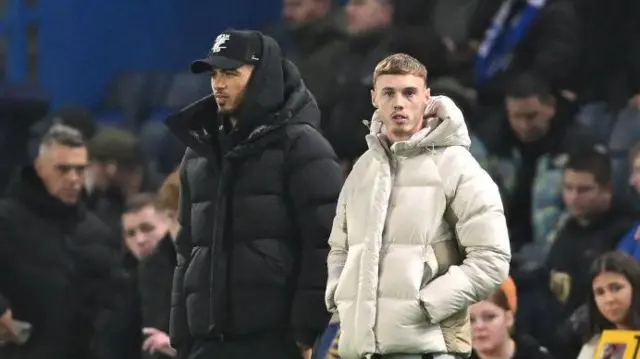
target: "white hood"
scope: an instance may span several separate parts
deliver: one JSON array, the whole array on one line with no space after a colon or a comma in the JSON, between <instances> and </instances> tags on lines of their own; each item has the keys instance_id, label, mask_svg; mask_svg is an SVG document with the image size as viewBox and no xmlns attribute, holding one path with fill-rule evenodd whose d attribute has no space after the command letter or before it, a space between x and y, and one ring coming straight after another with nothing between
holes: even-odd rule
<instances>
[{"instance_id":1,"label":"white hood","mask_svg":"<svg viewBox=\"0 0 640 359\"><path fill-rule=\"evenodd\" d=\"M445 96L434 96L430 100L425 110L424 116L426 120L425 127L403 143L409 148L424 147L438 147L461 146L469 148L471 141L462 112L452 100ZM370 147L373 145L372 141L379 142L378 135L384 134L385 130L377 109L372 117L370 125L370 132L366 139Z\"/></svg>"}]
</instances>

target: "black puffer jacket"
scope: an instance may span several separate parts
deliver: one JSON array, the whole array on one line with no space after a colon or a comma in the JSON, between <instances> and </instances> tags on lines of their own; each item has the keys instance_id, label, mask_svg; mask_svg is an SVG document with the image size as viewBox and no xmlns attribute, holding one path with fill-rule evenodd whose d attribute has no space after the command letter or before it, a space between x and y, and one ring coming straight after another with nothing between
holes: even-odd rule
<instances>
[{"instance_id":1,"label":"black puffer jacket","mask_svg":"<svg viewBox=\"0 0 640 359\"><path fill-rule=\"evenodd\" d=\"M91 348L93 343L103 341L101 328L97 327L101 315L108 315L115 301L117 265L117 256L109 247L111 233L107 226L81 206L68 206L49 194L31 165L21 170L9 186L8 198L0 201L0 292L9 301L14 319L30 322L33 327L32 335L25 345L0 347L0 358L6 359L19 358L39 359L52 358L81 359L105 357Z\"/></svg>"},{"instance_id":2,"label":"black puffer jacket","mask_svg":"<svg viewBox=\"0 0 640 359\"><path fill-rule=\"evenodd\" d=\"M337 200L343 179L336 157L330 145L316 129L320 120L319 110L314 99L303 83L295 66L282 58L277 44L270 38L262 37L264 53L248 85L243 105L238 114L238 128L229 134L217 120L217 106L212 96L202 99L169 118L167 124L188 146L181 168L181 201L179 215L182 228L176 241L178 261L174 279L170 334L180 353L193 340L232 340L277 331L292 331L298 342L311 345L328 321L323 299L326 282L326 259L328 252L328 239Z\"/></svg>"}]
</instances>

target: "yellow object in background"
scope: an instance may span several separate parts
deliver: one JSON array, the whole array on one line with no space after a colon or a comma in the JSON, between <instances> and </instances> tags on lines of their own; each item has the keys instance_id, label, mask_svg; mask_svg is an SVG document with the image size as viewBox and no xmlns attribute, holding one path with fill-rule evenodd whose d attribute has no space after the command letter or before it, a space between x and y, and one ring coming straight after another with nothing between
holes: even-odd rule
<instances>
[{"instance_id":1,"label":"yellow object in background","mask_svg":"<svg viewBox=\"0 0 640 359\"><path fill-rule=\"evenodd\" d=\"M602 334L595 354L594 359L640 359L640 331L609 330L605 330Z\"/></svg>"}]
</instances>

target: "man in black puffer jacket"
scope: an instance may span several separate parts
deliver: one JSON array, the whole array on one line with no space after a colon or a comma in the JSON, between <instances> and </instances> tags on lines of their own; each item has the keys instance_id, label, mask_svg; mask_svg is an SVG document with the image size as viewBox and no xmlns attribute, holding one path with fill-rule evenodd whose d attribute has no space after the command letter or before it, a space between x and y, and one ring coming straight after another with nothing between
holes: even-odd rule
<instances>
[{"instance_id":1,"label":"man in black puffer jacket","mask_svg":"<svg viewBox=\"0 0 640 359\"><path fill-rule=\"evenodd\" d=\"M187 107L167 120L168 126L188 147L181 166L181 201L179 214L181 226L176 242L178 261L175 273L170 336L180 358L256 358L291 359L309 355L309 349L329 321L323 302L329 234L342 181L342 173L332 148L318 131L320 115L316 102L303 83L295 66L283 58L276 41L258 32L229 30L217 37L208 57L192 64L192 72L210 74L213 94Z\"/></svg>"},{"instance_id":2,"label":"man in black puffer jacket","mask_svg":"<svg viewBox=\"0 0 640 359\"><path fill-rule=\"evenodd\" d=\"M121 279L116 254L110 247L112 233L107 226L85 208L80 198L84 170L88 163L87 150L81 135L77 130L61 125L54 125L42 139L38 156L34 164L19 168L8 187L7 198L0 200L0 290L14 319L30 323L33 329L27 341L21 345L13 343L0 347L0 359L35 359L62 358L67 359L126 358L121 350L102 350L111 347L123 348L124 344L111 342L104 323L111 314L119 294Z\"/></svg>"}]
</instances>

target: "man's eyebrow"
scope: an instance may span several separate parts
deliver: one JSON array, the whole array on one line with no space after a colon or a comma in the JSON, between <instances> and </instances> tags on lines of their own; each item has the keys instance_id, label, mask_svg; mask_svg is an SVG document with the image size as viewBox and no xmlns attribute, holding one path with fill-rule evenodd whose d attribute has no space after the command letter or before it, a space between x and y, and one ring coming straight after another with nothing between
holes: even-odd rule
<instances>
[{"instance_id":1,"label":"man's eyebrow","mask_svg":"<svg viewBox=\"0 0 640 359\"><path fill-rule=\"evenodd\" d=\"M417 87L411 86L407 87L405 87L400 89L401 91L405 91L409 90L416 91L417 89ZM395 91L396 89L397 88L389 87L385 87L384 86L383 91Z\"/></svg>"}]
</instances>

